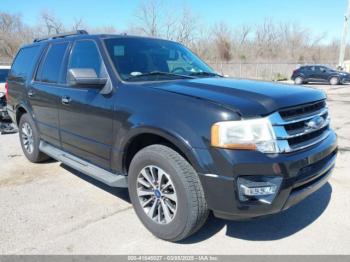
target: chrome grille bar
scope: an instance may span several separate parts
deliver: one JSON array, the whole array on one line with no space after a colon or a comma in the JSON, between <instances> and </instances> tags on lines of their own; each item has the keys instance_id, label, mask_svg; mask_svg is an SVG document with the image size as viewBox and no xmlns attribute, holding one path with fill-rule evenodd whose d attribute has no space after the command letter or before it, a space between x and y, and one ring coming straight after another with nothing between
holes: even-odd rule
<instances>
[{"instance_id":1,"label":"chrome grille bar","mask_svg":"<svg viewBox=\"0 0 350 262\"><path fill-rule=\"evenodd\" d=\"M324 107L313 112L306 114L302 114L288 118L288 117L283 118L279 112L275 112L268 117L270 121L275 134L276 141L280 152L287 153L295 151L304 149L319 143L328 137L330 133L329 124L330 126L330 118L328 115L328 109L324 102ZM319 120L323 120L320 125L312 127L309 126L311 121L312 121L318 118L324 118ZM308 107L313 104L312 103L300 106L301 109ZM283 109L283 111L288 113L288 109ZM291 110L295 110L294 106Z\"/></svg>"},{"instance_id":2,"label":"chrome grille bar","mask_svg":"<svg viewBox=\"0 0 350 262\"><path fill-rule=\"evenodd\" d=\"M270 119L273 126L282 126L290 124L298 123L298 122L310 120L315 117L318 116L322 116L328 113L328 109L327 107L317 111L312 114L305 116L305 115L301 117L297 118L293 118L288 120L284 120L280 115L278 112L272 114Z\"/></svg>"}]
</instances>

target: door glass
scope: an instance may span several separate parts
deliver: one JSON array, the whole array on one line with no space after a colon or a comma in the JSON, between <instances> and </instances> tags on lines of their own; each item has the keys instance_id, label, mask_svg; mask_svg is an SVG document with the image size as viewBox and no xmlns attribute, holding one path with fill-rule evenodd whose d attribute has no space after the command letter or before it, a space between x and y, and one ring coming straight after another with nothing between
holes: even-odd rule
<instances>
[{"instance_id":1,"label":"door glass","mask_svg":"<svg viewBox=\"0 0 350 262\"><path fill-rule=\"evenodd\" d=\"M68 67L68 69L93 69L99 78L106 78L107 76L106 70L96 45L93 41L89 41L83 40L85 41L77 41L72 51Z\"/></svg>"},{"instance_id":2,"label":"door glass","mask_svg":"<svg viewBox=\"0 0 350 262\"><path fill-rule=\"evenodd\" d=\"M37 60L38 55L39 57L40 50L39 46L34 46L30 47L26 47L21 49L18 53L12 66L12 68L10 74L13 77L25 79L28 75L30 70L34 65L34 64Z\"/></svg>"},{"instance_id":3,"label":"door glass","mask_svg":"<svg viewBox=\"0 0 350 262\"><path fill-rule=\"evenodd\" d=\"M64 58L64 56L68 46L68 45L67 41L66 43L60 43L51 45L45 58L41 63L39 66L37 74L35 80L37 81L51 83L56 83L59 81L61 68Z\"/></svg>"}]
</instances>

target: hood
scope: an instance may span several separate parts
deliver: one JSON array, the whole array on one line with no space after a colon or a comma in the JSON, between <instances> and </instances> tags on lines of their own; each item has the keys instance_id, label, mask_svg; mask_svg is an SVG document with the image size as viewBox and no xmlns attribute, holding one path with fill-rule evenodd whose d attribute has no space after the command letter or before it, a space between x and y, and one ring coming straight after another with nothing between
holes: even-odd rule
<instances>
[{"instance_id":1,"label":"hood","mask_svg":"<svg viewBox=\"0 0 350 262\"><path fill-rule=\"evenodd\" d=\"M350 75L348 72L335 70L331 70L331 72L334 72L341 75L346 75L346 76Z\"/></svg>"},{"instance_id":2,"label":"hood","mask_svg":"<svg viewBox=\"0 0 350 262\"><path fill-rule=\"evenodd\" d=\"M201 78L197 79L163 83L156 85L153 84L152 87L167 91L210 101L231 109L238 112L243 117L255 116L257 115L264 116L280 109L293 106L321 100L326 98L324 92L315 89L300 86L279 84L268 82L232 79L226 78Z\"/></svg>"}]
</instances>

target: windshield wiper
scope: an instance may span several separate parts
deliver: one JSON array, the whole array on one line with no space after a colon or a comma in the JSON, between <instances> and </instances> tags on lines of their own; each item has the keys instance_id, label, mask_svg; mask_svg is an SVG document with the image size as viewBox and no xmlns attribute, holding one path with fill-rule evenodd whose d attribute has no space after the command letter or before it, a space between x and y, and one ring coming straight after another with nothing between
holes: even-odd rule
<instances>
[{"instance_id":1,"label":"windshield wiper","mask_svg":"<svg viewBox=\"0 0 350 262\"><path fill-rule=\"evenodd\" d=\"M221 75L213 72L209 72L204 71L200 72L194 72L189 75L192 76L205 76L220 77L224 77Z\"/></svg>"},{"instance_id":2,"label":"windshield wiper","mask_svg":"<svg viewBox=\"0 0 350 262\"><path fill-rule=\"evenodd\" d=\"M171 73L167 72L157 71L152 71L154 72L149 72L136 75L131 76L126 79L128 80L132 80L145 77L152 76L167 76L173 78L180 78L178 79L184 78L189 79L193 79L193 77L191 76L184 75Z\"/></svg>"}]
</instances>

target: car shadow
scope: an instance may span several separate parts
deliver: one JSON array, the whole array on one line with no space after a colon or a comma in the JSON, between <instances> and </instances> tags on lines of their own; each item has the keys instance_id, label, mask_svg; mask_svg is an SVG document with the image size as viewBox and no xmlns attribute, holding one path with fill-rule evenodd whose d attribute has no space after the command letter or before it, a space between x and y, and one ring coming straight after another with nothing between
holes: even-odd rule
<instances>
[{"instance_id":1,"label":"car shadow","mask_svg":"<svg viewBox=\"0 0 350 262\"><path fill-rule=\"evenodd\" d=\"M287 210L280 213L265 217L243 221L231 221L219 219L210 214L209 218L205 224L197 233L182 241L177 244L190 244L200 242L210 238L226 227L226 236L251 241L271 241L285 238L296 233L311 224L324 212L328 205L331 197L332 191L332 186L328 183L320 189L296 205ZM74 175L99 188L127 202L131 203L127 188L117 188L108 186L78 171L73 169L66 165L61 163L60 166Z\"/></svg>"},{"instance_id":2,"label":"car shadow","mask_svg":"<svg viewBox=\"0 0 350 262\"><path fill-rule=\"evenodd\" d=\"M120 198L125 201L131 203L131 201L129 197L128 189L127 188L123 188L111 187L101 182L82 173L62 163L61 162L60 166L69 172L83 180L117 197Z\"/></svg>"},{"instance_id":3,"label":"car shadow","mask_svg":"<svg viewBox=\"0 0 350 262\"><path fill-rule=\"evenodd\" d=\"M243 221L228 221L215 218L213 215L210 215L206 223L199 232L178 244L190 244L203 241L212 237L226 226L226 236L251 241L271 241L285 238L296 233L311 224L324 212L328 205L331 197L332 190L331 185L328 183L319 190L295 206L283 212L262 218Z\"/></svg>"}]
</instances>

